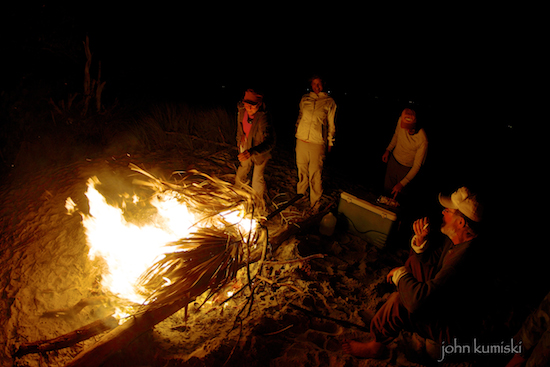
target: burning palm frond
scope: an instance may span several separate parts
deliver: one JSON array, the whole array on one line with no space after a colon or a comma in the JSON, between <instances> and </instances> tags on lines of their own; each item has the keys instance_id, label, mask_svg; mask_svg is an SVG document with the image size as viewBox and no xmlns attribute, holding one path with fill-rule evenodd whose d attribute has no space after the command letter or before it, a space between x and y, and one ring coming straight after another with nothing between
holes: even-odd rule
<instances>
[{"instance_id":1,"label":"burning palm frond","mask_svg":"<svg viewBox=\"0 0 550 367\"><path fill-rule=\"evenodd\" d=\"M194 170L190 170L186 172L180 171L173 172L183 178L171 182L158 178L137 166L133 164L129 164L131 169L144 175L149 177L149 181L135 179L134 183L148 186L160 192L167 190L174 190L180 194L179 198L184 202L192 209L214 215L237 207L243 204L247 213L258 215L264 209L263 202L250 187L244 186L238 188L230 183L222 180Z\"/></svg>"},{"instance_id":2,"label":"burning palm frond","mask_svg":"<svg viewBox=\"0 0 550 367\"><path fill-rule=\"evenodd\" d=\"M152 187L159 192L169 190L175 191L179 200L185 203L189 210L201 214L197 216L200 226L187 237L169 244L170 252L165 253L164 257L144 272L138 282L138 287L149 296L146 308L160 307L182 299L192 300L208 291L207 299L222 289L230 281L236 277L237 271L255 261L264 259L267 246L267 236L257 221L259 217L256 205L260 202L250 188L236 188L229 183L196 171L190 171L186 173L178 172L182 179L174 182L164 181L132 164L132 169L148 177L149 181L134 180L134 182ZM241 221L249 222L247 230L225 218L236 211L241 212Z\"/></svg>"}]
</instances>

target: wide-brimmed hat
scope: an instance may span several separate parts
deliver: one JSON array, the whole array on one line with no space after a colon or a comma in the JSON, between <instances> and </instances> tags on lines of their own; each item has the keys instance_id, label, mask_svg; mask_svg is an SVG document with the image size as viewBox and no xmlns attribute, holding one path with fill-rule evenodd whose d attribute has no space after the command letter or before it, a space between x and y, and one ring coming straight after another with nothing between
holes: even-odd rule
<instances>
[{"instance_id":1,"label":"wide-brimmed hat","mask_svg":"<svg viewBox=\"0 0 550 367\"><path fill-rule=\"evenodd\" d=\"M475 222L480 222L482 219L483 206L477 201L476 195L473 195L466 187L462 187L449 196L442 195L440 192L439 197L439 201L444 207L452 209L457 209L468 218Z\"/></svg>"}]
</instances>

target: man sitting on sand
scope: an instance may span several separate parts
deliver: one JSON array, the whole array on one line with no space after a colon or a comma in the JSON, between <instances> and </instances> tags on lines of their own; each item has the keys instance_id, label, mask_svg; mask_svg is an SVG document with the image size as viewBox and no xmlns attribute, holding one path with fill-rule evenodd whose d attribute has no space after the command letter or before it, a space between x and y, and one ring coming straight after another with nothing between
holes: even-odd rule
<instances>
[{"instance_id":1,"label":"man sitting on sand","mask_svg":"<svg viewBox=\"0 0 550 367\"><path fill-rule=\"evenodd\" d=\"M446 236L441 236L442 244L438 247L437 232L431 233L428 218L417 219L413 224L414 235L411 241L411 254L403 267L393 268L387 276L387 280L395 284L397 289L375 315L371 322L371 333L373 340L365 343L354 341L345 341L342 346L345 352L361 358L381 358L384 354L387 345L398 336L401 330L408 330L416 333L439 344L450 343L456 338L472 338L472 329L480 302L476 298L476 285L481 283L475 276L476 265L472 262L480 260L477 255L479 227L481 220L482 208L477 199L467 188L462 187L449 197L439 195L439 201L444 207L440 232Z\"/></svg>"}]
</instances>

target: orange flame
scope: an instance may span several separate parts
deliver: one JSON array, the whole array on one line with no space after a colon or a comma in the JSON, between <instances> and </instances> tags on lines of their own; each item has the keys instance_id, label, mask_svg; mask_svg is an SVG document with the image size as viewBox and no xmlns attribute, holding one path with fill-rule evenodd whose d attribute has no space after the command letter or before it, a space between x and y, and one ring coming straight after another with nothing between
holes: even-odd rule
<instances>
[{"instance_id":1,"label":"orange flame","mask_svg":"<svg viewBox=\"0 0 550 367\"><path fill-rule=\"evenodd\" d=\"M168 190L154 195L150 202L156 209L156 214L150 218L148 223L141 225L134 224L126 220L122 209L108 204L105 198L95 187L100 181L95 177L88 180L86 195L88 199L90 208L89 215L81 212L89 249L89 257L92 261L97 257L101 257L107 265L107 270L102 276L102 285L105 290L133 303L142 304L146 301L146 297L135 288L138 278L166 253L176 251L169 244L187 236L196 226L216 225L212 221L206 222L192 214L182 200L178 200L180 192ZM250 233L256 226L255 220L243 220L248 214L243 210L220 213L225 222L240 226L241 233ZM74 202L68 197L66 205L68 212L74 211ZM134 203L142 200L134 197ZM166 279L167 285L171 281Z\"/></svg>"}]
</instances>

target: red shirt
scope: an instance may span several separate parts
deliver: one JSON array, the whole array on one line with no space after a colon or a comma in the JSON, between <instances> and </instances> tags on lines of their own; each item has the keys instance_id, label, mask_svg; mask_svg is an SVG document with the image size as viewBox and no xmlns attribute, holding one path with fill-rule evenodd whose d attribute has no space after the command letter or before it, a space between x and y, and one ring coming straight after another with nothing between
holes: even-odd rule
<instances>
[{"instance_id":1,"label":"red shirt","mask_svg":"<svg viewBox=\"0 0 550 367\"><path fill-rule=\"evenodd\" d=\"M252 126L252 120L249 121L248 113L245 111L242 122L243 130L247 138L248 138L248 136Z\"/></svg>"}]
</instances>

